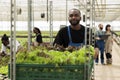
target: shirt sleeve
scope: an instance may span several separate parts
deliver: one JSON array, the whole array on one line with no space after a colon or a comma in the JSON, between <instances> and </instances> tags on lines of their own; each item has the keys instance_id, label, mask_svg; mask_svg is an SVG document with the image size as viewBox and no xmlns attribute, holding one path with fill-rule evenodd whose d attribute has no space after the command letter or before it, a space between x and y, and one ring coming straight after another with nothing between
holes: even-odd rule
<instances>
[{"instance_id":1,"label":"shirt sleeve","mask_svg":"<svg viewBox=\"0 0 120 80\"><path fill-rule=\"evenodd\" d=\"M95 37L98 37L98 31L95 32Z\"/></svg>"},{"instance_id":2,"label":"shirt sleeve","mask_svg":"<svg viewBox=\"0 0 120 80\"><path fill-rule=\"evenodd\" d=\"M57 33L57 37L56 35L54 42L53 41L53 45L57 44L62 45L62 41L61 34L62 33L61 30Z\"/></svg>"},{"instance_id":3,"label":"shirt sleeve","mask_svg":"<svg viewBox=\"0 0 120 80\"><path fill-rule=\"evenodd\" d=\"M54 46L56 44L60 45L64 47L67 47L68 45L69 39L67 29L67 27L63 28L61 28L58 32L54 40L53 45Z\"/></svg>"},{"instance_id":4,"label":"shirt sleeve","mask_svg":"<svg viewBox=\"0 0 120 80\"><path fill-rule=\"evenodd\" d=\"M2 44L1 48L1 52L6 52L6 47Z\"/></svg>"},{"instance_id":5,"label":"shirt sleeve","mask_svg":"<svg viewBox=\"0 0 120 80\"><path fill-rule=\"evenodd\" d=\"M17 52L20 46L20 44L16 39L16 52Z\"/></svg>"},{"instance_id":6,"label":"shirt sleeve","mask_svg":"<svg viewBox=\"0 0 120 80\"><path fill-rule=\"evenodd\" d=\"M38 43L42 43L42 36L40 35L39 34L36 38L36 40Z\"/></svg>"}]
</instances>

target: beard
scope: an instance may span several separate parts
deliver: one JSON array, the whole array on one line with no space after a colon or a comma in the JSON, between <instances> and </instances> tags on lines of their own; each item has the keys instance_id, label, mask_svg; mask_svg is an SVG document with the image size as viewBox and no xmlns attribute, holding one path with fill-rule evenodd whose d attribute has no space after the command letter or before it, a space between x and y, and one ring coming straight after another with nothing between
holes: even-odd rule
<instances>
[{"instance_id":1,"label":"beard","mask_svg":"<svg viewBox=\"0 0 120 80\"><path fill-rule=\"evenodd\" d=\"M73 26L74 26L78 25L80 20L69 20L70 24Z\"/></svg>"},{"instance_id":2,"label":"beard","mask_svg":"<svg viewBox=\"0 0 120 80\"><path fill-rule=\"evenodd\" d=\"M100 27L101 30L104 28Z\"/></svg>"}]
</instances>

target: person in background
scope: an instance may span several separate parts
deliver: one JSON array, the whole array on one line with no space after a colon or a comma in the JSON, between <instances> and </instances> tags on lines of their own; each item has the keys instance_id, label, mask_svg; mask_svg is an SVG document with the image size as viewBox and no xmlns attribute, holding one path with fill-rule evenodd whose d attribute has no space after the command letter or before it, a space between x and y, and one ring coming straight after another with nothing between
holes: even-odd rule
<instances>
[{"instance_id":1,"label":"person in background","mask_svg":"<svg viewBox=\"0 0 120 80\"><path fill-rule=\"evenodd\" d=\"M7 55L7 49L10 49L10 44L11 46L10 39L6 34L4 34L1 39L2 44L1 49L0 56L4 56ZM16 40L16 54L18 52L21 47L20 43Z\"/></svg>"},{"instance_id":2,"label":"person in background","mask_svg":"<svg viewBox=\"0 0 120 80\"><path fill-rule=\"evenodd\" d=\"M104 64L104 45L105 43L103 38L102 40L102 36L106 34L105 33L103 30L103 25L101 24L98 25L99 29L99 30L95 32L96 45L97 45L100 52L101 64L105 65ZM99 60L99 53L97 57L95 60L96 64L98 64Z\"/></svg>"},{"instance_id":3,"label":"person in background","mask_svg":"<svg viewBox=\"0 0 120 80\"><path fill-rule=\"evenodd\" d=\"M107 24L105 29L105 31L106 29L105 34L108 35L108 38L105 39L105 48L106 60L107 65L108 64L112 64L112 52L113 38L113 32L112 32L110 27L112 26L109 24Z\"/></svg>"},{"instance_id":4,"label":"person in background","mask_svg":"<svg viewBox=\"0 0 120 80\"><path fill-rule=\"evenodd\" d=\"M57 45L56 44L64 47L65 48L69 46L76 46L74 47L78 46L77 47L82 45L84 42L85 31L85 27L84 26L80 24L81 16L81 12L77 9L73 8L75 9L70 9L69 12L68 21L69 19L70 25L65 27L61 28L57 34L57 35L53 43L53 45Z\"/></svg>"},{"instance_id":5,"label":"person in background","mask_svg":"<svg viewBox=\"0 0 120 80\"><path fill-rule=\"evenodd\" d=\"M43 41L42 42L42 37L40 29L36 27L35 28L34 26L33 31L36 35L35 36L35 41L31 44L34 46L39 46Z\"/></svg>"}]
</instances>

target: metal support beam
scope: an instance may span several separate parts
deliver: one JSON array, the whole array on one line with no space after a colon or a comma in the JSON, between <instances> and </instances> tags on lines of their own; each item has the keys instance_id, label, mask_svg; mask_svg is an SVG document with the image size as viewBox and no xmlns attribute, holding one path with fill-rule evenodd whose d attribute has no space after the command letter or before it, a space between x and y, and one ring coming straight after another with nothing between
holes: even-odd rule
<instances>
[{"instance_id":1,"label":"metal support beam","mask_svg":"<svg viewBox=\"0 0 120 80\"><path fill-rule=\"evenodd\" d=\"M68 0L66 0L66 24L67 26L68 16Z\"/></svg>"},{"instance_id":2,"label":"metal support beam","mask_svg":"<svg viewBox=\"0 0 120 80\"><path fill-rule=\"evenodd\" d=\"M50 15L49 13L49 21L50 19L49 23L50 21L49 27L50 25L50 42L52 46L53 38L53 2L52 1L48 2L50 3L49 8L50 8L49 11Z\"/></svg>"},{"instance_id":3,"label":"metal support beam","mask_svg":"<svg viewBox=\"0 0 120 80\"><path fill-rule=\"evenodd\" d=\"M28 50L30 50L30 48L32 41L32 29L31 31L32 25L32 0L28 0Z\"/></svg>"},{"instance_id":4,"label":"metal support beam","mask_svg":"<svg viewBox=\"0 0 120 80\"><path fill-rule=\"evenodd\" d=\"M89 28L91 27L91 12L92 10L91 10L91 1L90 0L86 0L86 27ZM86 42L88 42L89 45L91 44L91 41L90 41L91 40L91 36L90 35L91 35L91 30L89 30L89 33L88 33L88 31L86 30L87 32L86 32ZM89 34L89 38L87 37L87 34ZM89 41L88 41L89 40ZM87 43L86 44L87 44Z\"/></svg>"},{"instance_id":5,"label":"metal support beam","mask_svg":"<svg viewBox=\"0 0 120 80\"><path fill-rule=\"evenodd\" d=\"M47 18L46 18L48 22L48 6L49 8L48 4L48 0L46 2L47 7L46 5L47 10L46 8L47 11L46 12Z\"/></svg>"},{"instance_id":6,"label":"metal support beam","mask_svg":"<svg viewBox=\"0 0 120 80\"><path fill-rule=\"evenodd\" d=\"M95 0L92 0L92 20L91 18L92 22L92 46L96 47L95 46ZM94 70L94 66L91 74L91 80L94 80L95 78L94 74L95 76Z\"/></svg>"},{"instance_id":7,"label":"metal support beam","mask_svg":"<svg viewBox=\"0 0 120 80\"><path fill-rule=\"evenodd\" d=\"M94 34L95 30L95 14L96 16L95 11L95 0L92 0L92 44L94 47L95 43L95 32Z\"/></svg>"},{"instance_id":8,"label":"metal support beam","mask_svg":"<svg viewBox=\"0 0 120 80\"><path fill-rule=\"evenodd\" d=\"M85 15L86 22L85 35L85 45L91 45L91 35L92 35L91 31L91 27L92 17L91 18L92 14L92 0L86 0L86 13L85 11L86 17ZM90 74L87 73L90 73L90 71L88 71L87 72L86 71L84 75L86 76L84 77L87 77L83 80L87 80L85 79L88 78L89 78ZM85 71L87 69L85 64ZM90 65L87 67L90 68ZM85 75L85 74L89 74L88 75Z\"/></svg>"},{"instance_id":9,"label":"metal support beam","mask_svg":"<svg viewBox=\"0 0 120 80\"><path fill-rule=\"evenodd\" d=\"M11 30L10 43L11 43L10 46L10 80L16 80L16 62L15 64L16 60L16 13L17 15L16 11L17 13L16 8L16 0L11 0Z\"/></svg>"}]
</instances>

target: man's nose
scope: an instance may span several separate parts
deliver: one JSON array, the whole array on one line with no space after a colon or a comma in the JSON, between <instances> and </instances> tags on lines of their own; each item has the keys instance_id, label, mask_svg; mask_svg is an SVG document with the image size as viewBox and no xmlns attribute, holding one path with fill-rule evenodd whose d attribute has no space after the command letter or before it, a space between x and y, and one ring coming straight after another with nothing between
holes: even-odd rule
<instances>
[{"instance_id":1,"label":"man's nose","mask_svg":"<svg viewBox=\"0 0 120 80\"><path fill-rule=\"evenodd\" d=\"M71 17L74 19L77 17L75 16Z\"/></svg>"}]
</instances>

